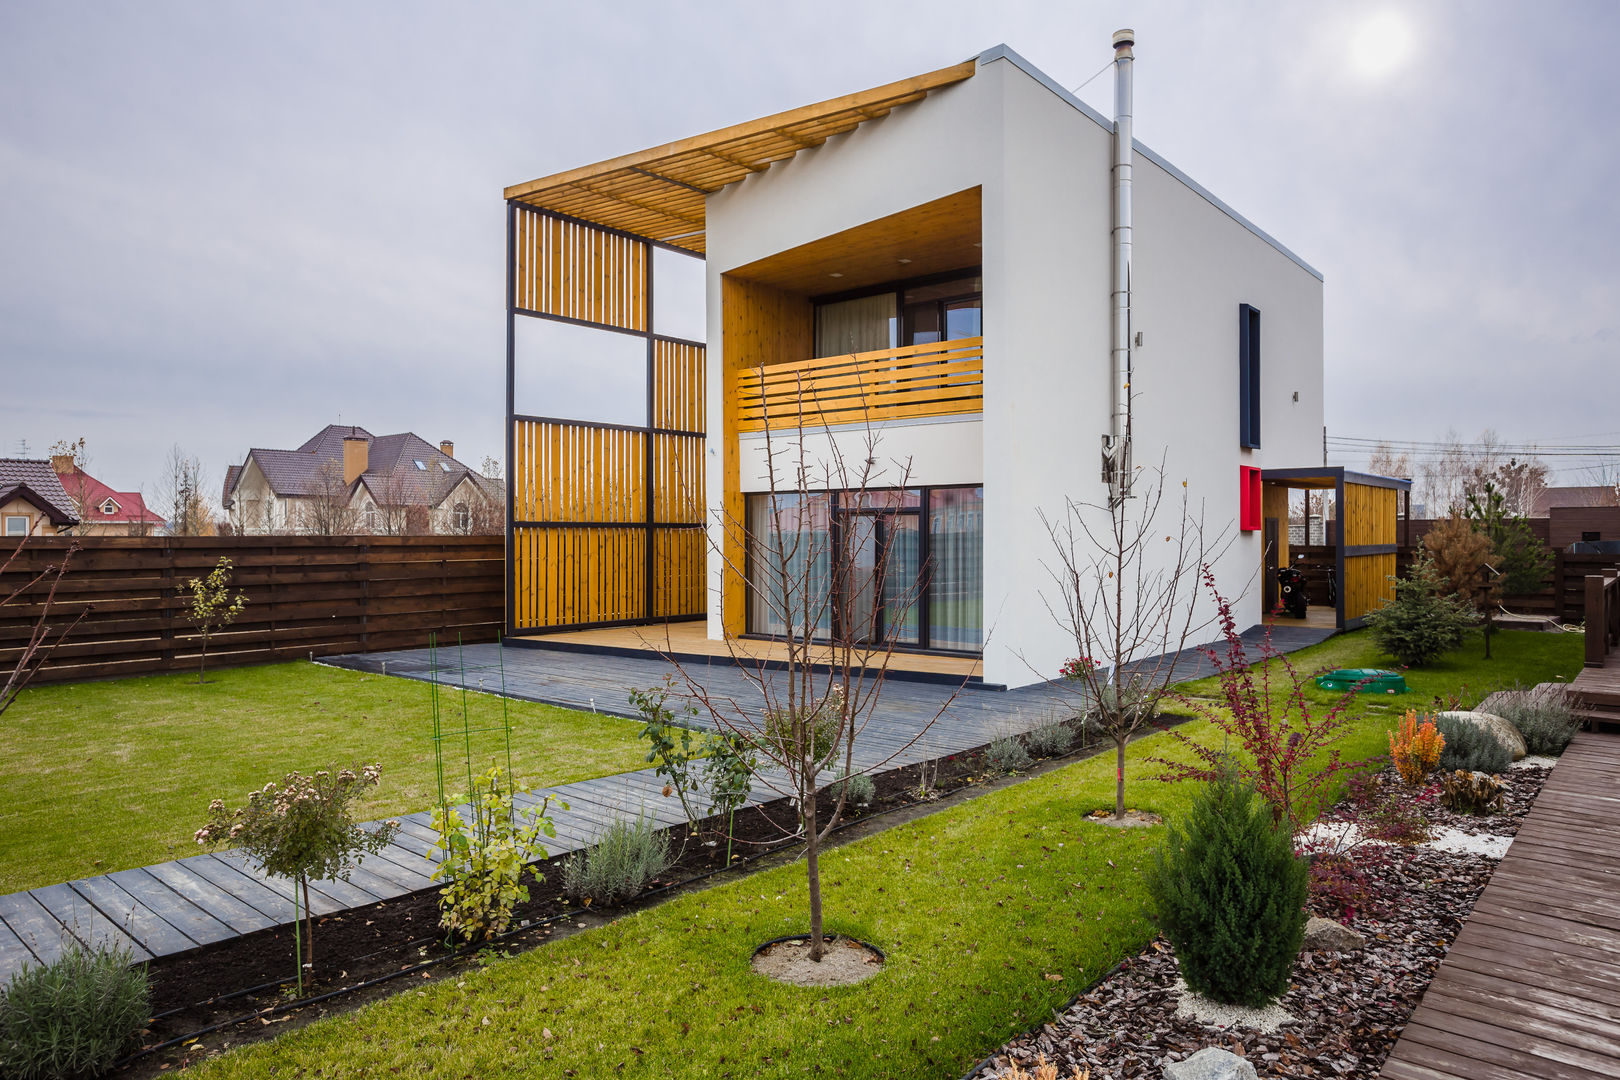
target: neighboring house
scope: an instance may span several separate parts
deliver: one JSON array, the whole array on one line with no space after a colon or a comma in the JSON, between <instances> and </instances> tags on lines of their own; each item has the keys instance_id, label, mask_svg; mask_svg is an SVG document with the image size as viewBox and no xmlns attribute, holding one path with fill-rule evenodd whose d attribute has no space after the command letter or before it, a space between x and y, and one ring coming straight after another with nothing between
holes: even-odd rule
<instances>
[{"instance_id":1,"label":"neighboring house","mask_svg":"<svg viewBox=\"0 0 1620 1080\"><path fill-rule=\"evenodd\" d=\"M49 460L0 458L0 534L6 537L49 536L79 524L79 516L72 501L63 487Z\"/></svg>"},{"instance_id":2,"label":"neighboring house","mask_svg":"<svg viewBox=\"0 0 1620 1080\"><path fill-rule=\"evenodd\" d=\"M985 682L1018 685L1054 676L1076 644L1054 621L1049 602L1062 607L1047 568L1055 562L1044 515L1061 519L1067 502L1107 503L1106 446L1128 445L1138 471L1165 465L1165 517L1178 514L1183 479L1209 529L1233 538L1214 565L1242 628L1262 620L1261 570L1287 550L1288 489L1326 489L1349 533L1339 624L1350 624L1388 593L1400 481L1317 468L1323 431L1323 277L1297 255L1139 142L1115 139L1115 125L1003 45L965 64L509 187L509 476L514 479L509 630L521 634L702 616L710 639L783 634L744 540L784 547L768 503L768 434L780 478L791 491L798 429L816 433L811 459L824 462L829 439L847 462L867 460L866 431L879 434L877 487L893 489L855 506L846 491L808 491L824 512L815 537L830 535L835 559L854 560L863 595L837 598L831 608L920 596L915 610L902 615L901 648L981 659ZM513 396L512 368L527 360L525 319L542 319L641 336L647 341L648 406L644 427L529 416ZM708 346L662 333L651 310L654 256L697 255L705 259ZM860 568L872 558L835 538L859 516L895 540L887 566ZM1129 231L1116 232L1115 204L1135 205ZM1121 392L1133 401L1130 425L1115 427ZM1116 196L1115 176L1133 175L1125 198Z\"/></svg>"},{"instance_id":3,"label":"neighboring house","mask_svg":"<svg viewBox=\"0 0 1620 1080\"><path fill-rule=\"evenodd\" d=\"M51 466L76 509L80 522L72 531L82 535L147 535L157 533L167 527L167 521L147 507L142 493L115 491L77 466L70 455L58 455L51 458Z\"/></svg>"},{"instance_id":4,"label":"neighboring house","mask_svg":"<svg viewBox=\"0 0 1620 1080\"><path fill-rule=\"evenodd\" d=\"M1546 517L1552 508L1597 507L1612 507L1620 504L1620 489L1612 485L1590 485L1586 486L1548 486L1539 491L1534 499L1530 517Z\"/></svg>"},{"instance_id":5,"label":"neighboring house","mask_svg":"<svg viewBox=\"0 0 1620 1080\"><path fill-rule=\"evenodd\" d=\"M412 433L374 436L364 428L330 424L295 450L252 449L242 464L228 467L221 500L233 530L243 534L286 533L343 533L402 534L499 533L504 515L504 488L500 481L480 474L455 459L451 441L442 442L436 447Z\"/></svg>"}]
</instances>

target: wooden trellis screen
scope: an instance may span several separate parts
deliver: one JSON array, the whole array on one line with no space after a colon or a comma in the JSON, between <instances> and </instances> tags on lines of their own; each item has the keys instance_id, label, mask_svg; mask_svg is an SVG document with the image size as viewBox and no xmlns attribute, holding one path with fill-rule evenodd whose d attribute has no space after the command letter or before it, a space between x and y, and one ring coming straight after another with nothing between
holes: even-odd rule
<instances>
[{"instance_id":1,"label":"wooden trellis screen","mask_svg":"<svg viewBox=\"0 0 1620 1080\"><path fill-rule=\"evenodd\" d=\"M704 615L705 540L704 445L705 346L653 333L653 243L632 235L509 203L508 390L509 444L508 627L511 632L579 629ZM647 426L616 425L520 414L515 411L513 323L517 317L537 317L642 337L647 349Z\"/></svg>"}]
</instances>

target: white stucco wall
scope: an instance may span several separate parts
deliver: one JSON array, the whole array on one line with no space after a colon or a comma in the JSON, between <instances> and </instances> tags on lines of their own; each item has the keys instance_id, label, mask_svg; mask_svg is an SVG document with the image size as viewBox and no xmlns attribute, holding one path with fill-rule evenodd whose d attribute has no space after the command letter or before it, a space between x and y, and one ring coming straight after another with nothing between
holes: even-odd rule
<instances>
[{"instance_id":1,"label":"white stucco wall","mask_svg":"<svg viewBox=\"0 0 1620 1080\"><path fill-rule=\"evenodd\" d=\"M1065 501L1104 502L1098 457L1109 414L1112 134L1009 56L983 62L977 76L710 197L708 215L709 431L722 431L720 275L737 266L968 187L982 187L985 403L976 446L941 446L935 438L962 435L961 425L927 425L885 433L884 457L912 456L916 483L983 482L985 489L985 680L1017 686L1051 676L1075 648L1045 610L1054 552L1040 516L1061 517ZM1240 465L1299 467L1319 463L1322 414L1322 285L1313 274L1198 191L1139 152L1136 159L1133 327L1145 340L1135 356L1135 462L1150 469L1163 461L1173 501L1179 499L1182 480L1211 533L1225 530L1234 540L1215 568L1222 589L1237 600L1239 626L1259 621L1260 533L1237 534ZM1238 448L1237 311L1244 302L1262 312L1262 449ZM716 501L723 489L719 447L710 442L708 488ZM964 469L972 453L980 456L982 475L934 479L934 470ZM744 490L762 471L762 451L743 453ZM719 558L710 554L710 592L719 589ZM1165 505L1157 524L1172 525L1179 508ZM710 634L721 633L717 605L711 601Z\"/></svg>"},{"instance_id":2,"label":"white stucco wall","mask_svg":"<svg viewBox=\"0 0 1620 1080\"><path fill-rule=\"evenodd\" d=\"M867 488L971 485L983 483L983 424L979 416L935 422L875 423L870 427L849 425L826 429L806 429L802 451L797 431L772 431L768 445L765 433L744 433L740 439L740 481L743 492L767 492L771 485L770 460L775 459L777 485L791 484L802 464L814 485L829 479L829 486L861 487L862 472ZM840 476L849 478L844 484L837 483Z\"/></svg>"}]
</instances>

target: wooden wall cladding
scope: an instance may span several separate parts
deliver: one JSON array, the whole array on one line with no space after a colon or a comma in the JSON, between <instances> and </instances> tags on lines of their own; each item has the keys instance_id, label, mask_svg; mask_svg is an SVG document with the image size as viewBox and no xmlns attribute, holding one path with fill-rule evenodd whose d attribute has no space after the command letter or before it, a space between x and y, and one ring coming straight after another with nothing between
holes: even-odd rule
<instances>
[{"instance_id":1,"label":"wooden wall cladding","mask_svg":"<svg viewBox=\"0 0 1620 1080\"><path fill-rule=\"evenodd\" d=\"M443 642L494 641L502 625L504 552L502 537L253 536L249 537L58 537L30 539L0 580L0 595L7 595L47 565L60 563L70 544L80 545L60 583L50 624L64 627L83 611L85 615L35 678L35 683L195 669L201 647L180 592L187 580L208 574L222 555L233 560L233 585L250 600L236 622L210 640L207 664L224 666L423 646L432 632ZM0 609L0 669L11 669L43 608L37 589ZM0 541L0 562L16 550L15 541Z\"/></svg>"},{"instance_id":2,"label":"wooden wall cladding","mask_svg":"<svg viewBox=\"0 0 1620 1080\"><path fill-rule=\"evenodd\" d=\"M1349 546L1396 544L1399 491L1395 489L1378 487L1347 482L1345 488L1343 518L1345 522L1345 543Z\"/></svg>"},{"instance_id":3,"label":"wooden wall cladding","mask_svg":"<svg viewBox=\"0 0 1620 1080\"><path fill-rule=\"evenodd\" d=\"M701 346L659 338L654 340L653 371L652 427L678 431L701 433L705 427L705 349Z\"/></svg>"},{"instance_id":4,"label":"wooden wall cladding","mask_svg":"<svg viewBox=\"0 0 1620 1080\"><path fill-rule=\"evenodd\" d=\"M642 525L593 528L522 526L514 527L514 623L518 629L553 628L639 620L645 618L647 529Z\"/></svg>"},{"instance_id":5,"label":"wooden wall cladding","mask_svg":"<svg viewBox=\"0 0 1620 1080\"><path fill-rule=\"evenodd\" d=\"M519 207L515 216L513 246L513 306L520 311L549 315L627 330L645 332L649 327L647 281L650 268L650 247L644 242Z\"/></svg>"},{"instance_id":6,"label":"wooden wall cladding","mask_svg":"<svg viewBox=\"0 0 1620 1080\"><path fill-rule=\"evenodd\" d=\"M1393 583L1397 560L1396 554L1392 552L1387 554L1347 557L1344 563L1344 580L1340 586L1343 594L1345 619L1349 620L1364 617L1367 613L1380 607L1394 598Z\"/></svg>"},{"instance_id":7,"label":"wooden wall cladding","mask_svg":"<svg viewBox=\"0 0 1620 1080\"><path fill-rule=\"evenodd\" d=\"M657 529L655 535L654 618L686 617L706 612L705 595L707 535L702 529Z\"/></svg>"},{"instance_id":8,"label":"wooden wall cladding","mask_svg":"<svg viewBox=\"0 0 1620 1080\"><path fill-rule=\"evenodd\" d=\"M590 425L557 421L520 419L515 423L512 480L515 522L625 523L645 521L646 433L639 429Z\"/></svg>"}]
</instances>

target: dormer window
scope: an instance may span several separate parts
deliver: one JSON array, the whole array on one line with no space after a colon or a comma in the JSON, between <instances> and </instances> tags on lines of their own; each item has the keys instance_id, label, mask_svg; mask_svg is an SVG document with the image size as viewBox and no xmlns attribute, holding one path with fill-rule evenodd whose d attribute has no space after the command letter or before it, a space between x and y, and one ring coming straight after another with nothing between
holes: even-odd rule
<instances>
[{"instance_id":1,"label":"dormer window","mask_svg":"<svg viewBox=\"0 0 1620 1080\"><path fill-rule=\"evenodd\" d=\"M101 512L105 515L113 515L120 509L114 499L108 498L100 507Z\"/></svg>"}]
</instances>

